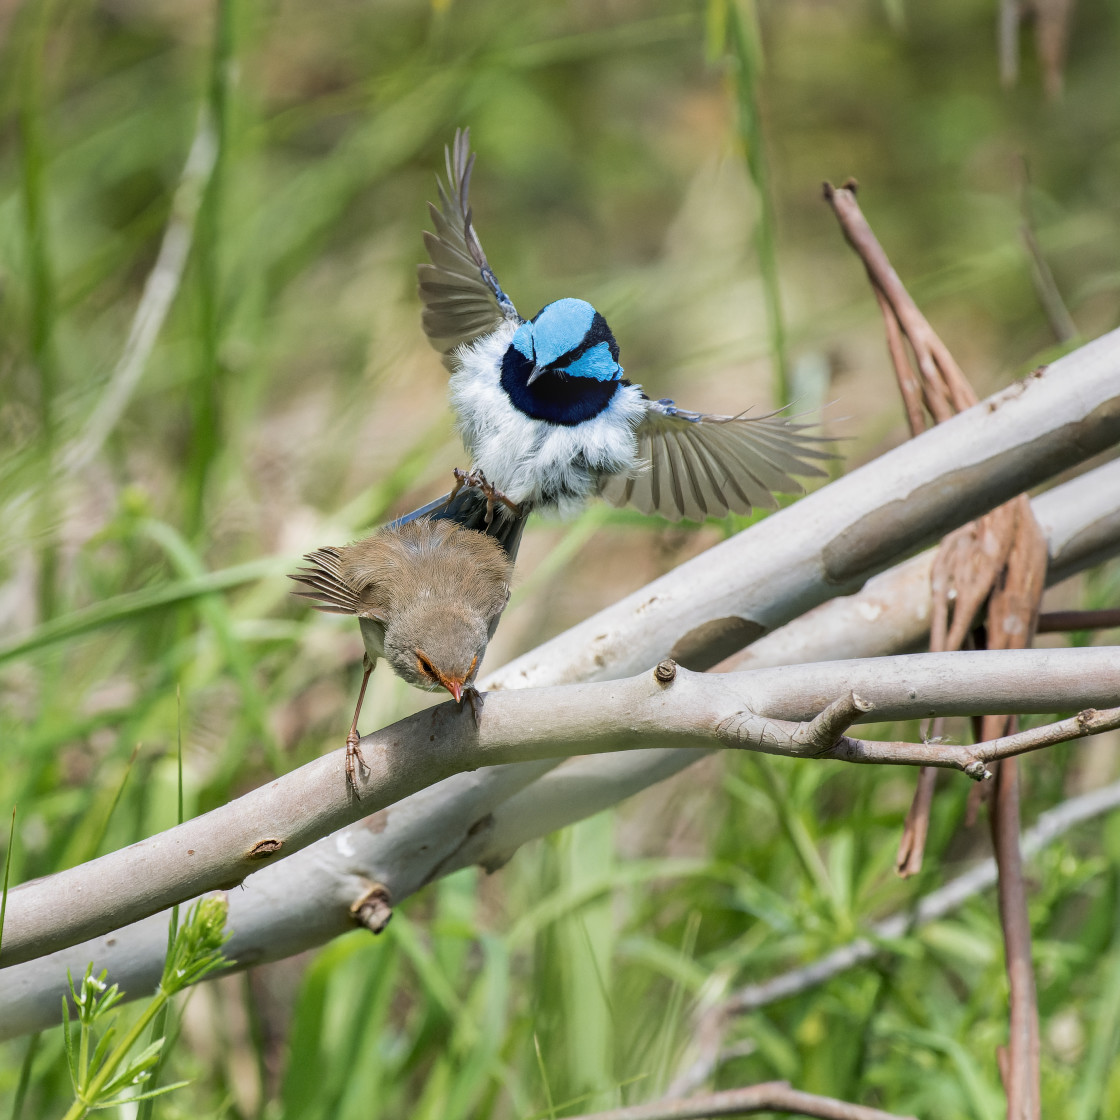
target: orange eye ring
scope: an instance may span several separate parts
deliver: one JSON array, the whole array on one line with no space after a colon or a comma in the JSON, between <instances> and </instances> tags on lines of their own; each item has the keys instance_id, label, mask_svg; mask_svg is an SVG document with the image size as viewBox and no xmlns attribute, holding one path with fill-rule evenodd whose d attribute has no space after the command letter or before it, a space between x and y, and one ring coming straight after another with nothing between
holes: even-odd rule
<instances>
[{"instance_id":1,"label":"orange eye ring","mask_svg":"<svg viewBox=\"0 0 1120 1120\"><path fill-rule=\"evenodd\" d=\"M431 663L422 652L417 651L417 667L420 674L433 681L438 681L438 675Z\"/></svg>"}]
</instances>

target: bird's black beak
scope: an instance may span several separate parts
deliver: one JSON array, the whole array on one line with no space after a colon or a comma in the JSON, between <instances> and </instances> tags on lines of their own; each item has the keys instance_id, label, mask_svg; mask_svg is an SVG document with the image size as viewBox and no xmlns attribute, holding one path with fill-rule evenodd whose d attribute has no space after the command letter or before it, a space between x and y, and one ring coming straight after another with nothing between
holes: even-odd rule
<instances>
[{"instance_id":1,"label":"bird's black beak","mask_svg":"<svg viewBox=\"0 0 1120 1120\"><path fill-rule=\"evenodd\" d=\"M535 363L532 371L527 380L527 385L531 385L541 376L546 372L546 368Z\"/></svg>"}]
</instances>

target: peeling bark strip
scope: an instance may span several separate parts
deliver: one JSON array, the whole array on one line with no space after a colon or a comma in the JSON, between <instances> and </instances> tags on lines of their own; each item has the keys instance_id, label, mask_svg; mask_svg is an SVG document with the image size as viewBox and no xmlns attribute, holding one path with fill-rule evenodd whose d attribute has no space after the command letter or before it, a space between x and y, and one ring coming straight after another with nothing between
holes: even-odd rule
<instances>
[{"instance_id":1,"label":"peeling bark strip","mask_svg":"<svg viewBox=\"0 0 1120 1120\"><path fill-rule=\"evenodd\" d=\"M931 572L931 651L961 650L986 605L986 646L997 649L1026 648L1032 642L1045 583L1047 560L1046 541L1024 493L944 538ZM835 191L826 183L825 198L832 204L847 239L863 260L886 322L888 344L913 436L925 427L917 392L937 424L976 404L976 395L949 352L906 291L861 212L852 188ZM1040 1113L1039 1032L1026 890L1019 847L1019 766L1011 758L998 767L997 793L991 812L992 835L1000 874L1000 913L1010 987L1010 1048L999 1055L1010 1120L1038 1120ZM912 875L921 870L935 780L931 772L923 770L905 824L896 865L900 876ZM996 740L1015 729L1015 717L988 715L980 722L980 740ZM904 334L912 348L918 371L911 366L899 337Z\"/></svg>"}]
</instances>

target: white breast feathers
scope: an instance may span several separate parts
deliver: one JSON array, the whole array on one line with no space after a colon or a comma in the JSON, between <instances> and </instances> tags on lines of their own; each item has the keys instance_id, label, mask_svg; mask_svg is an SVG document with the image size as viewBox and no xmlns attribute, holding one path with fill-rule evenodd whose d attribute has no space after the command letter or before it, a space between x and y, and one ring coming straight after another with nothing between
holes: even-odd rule
<instances>
[{"instance_id":1,"label":"white breast feathers","mask_svg":"<svg viewBox=\"0 0 1120 1120\"><path fill-rule=\"evenodd\" d=\"M575 425L562 425L532 418L516 408L500 384L502 358L518 325L511 322L455 352L456 366L450 382L451 404L457 415L460 435L473 461L472 465L483 471L489 481L514 502L530 501L538 508L552 508L565 515L576 512L581 504L596 492L601 475L633 474L641 467L635 430L646 413L646 402L637 386L620 385L607 407L595 417Z\"/></svg>"}]
</instances>

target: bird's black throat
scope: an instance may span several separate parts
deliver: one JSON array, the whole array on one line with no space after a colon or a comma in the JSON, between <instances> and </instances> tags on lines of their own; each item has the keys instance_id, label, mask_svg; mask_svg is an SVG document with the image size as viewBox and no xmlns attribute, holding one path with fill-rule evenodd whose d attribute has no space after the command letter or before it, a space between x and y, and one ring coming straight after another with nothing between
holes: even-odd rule
<instances>
[{"instance_id":1,"label":"bird's black throat","mask_svg":"<svg viewBox=\"0 0 1120 1120\"><path fill-rule=\"evenodd\" d=\"M621 381L599 381L592 378L561 375L549 370L540 375L531 386L527 383L535 364L511 344L503 356L500 384L515 407L532 418L566 426L573 426L595 417L607 407L617 391Z\"/></svg>"}]
</instances>

